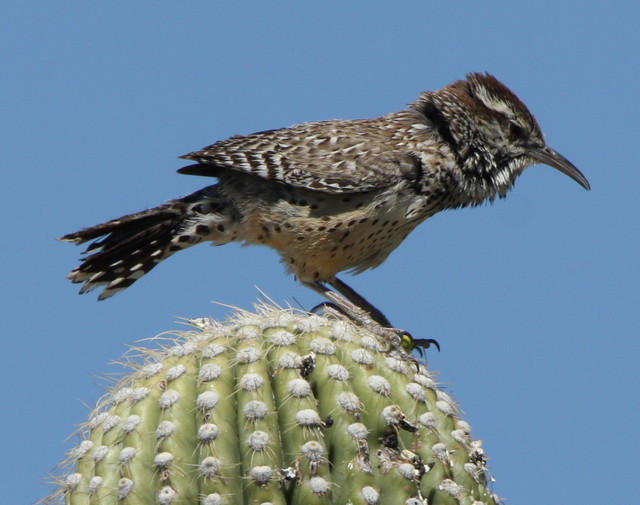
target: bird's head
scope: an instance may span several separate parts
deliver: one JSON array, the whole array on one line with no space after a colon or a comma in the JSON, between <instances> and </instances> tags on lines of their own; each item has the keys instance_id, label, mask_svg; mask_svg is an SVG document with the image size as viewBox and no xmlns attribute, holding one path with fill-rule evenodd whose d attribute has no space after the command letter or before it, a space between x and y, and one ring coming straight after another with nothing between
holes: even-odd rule
<instances>
[{"instance_id":1,"label":"bird's head","mask_svg":"<svg viewBox=\"0 0 640 505\"><path fill-rule=\"evenodd\" d=\"M471 73L466 80L458 81L437 91L423 94L415 105L425 116L427 120L449 146L456 157L460 168L459 181L464 191L478 203L487 199L491 200L496 196L504 197L513 184L516 178L526 167L542 163L555 168L573 179L586 189L590 189L587 179L572 163L546 144L537 121L524 104L514 93L490 74Z\"/></svg>"}]
</instances>

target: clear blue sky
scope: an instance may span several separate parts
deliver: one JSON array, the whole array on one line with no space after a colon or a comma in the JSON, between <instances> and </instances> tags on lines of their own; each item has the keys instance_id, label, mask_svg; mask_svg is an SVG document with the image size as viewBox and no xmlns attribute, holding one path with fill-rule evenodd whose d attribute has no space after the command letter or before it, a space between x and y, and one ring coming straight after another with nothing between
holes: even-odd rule
<instances>
[{"instance_id":1,"label":"clear blue sky","mask_svg":"<svg viewBox=\"0 0 640 505\"><path fill-rule=\"evenodd\" d=\"M444 213L420 226L380 269L347 280L386 312L396 325L441 342L442 353L429 353L431 366L462 406L477 438L483 439L498 492L513 504L564 503L627 503L638 497L639 401L639 222L640 12L637 2L427 2L189 2L22 1L0 6L0 98L3 235L0 251L2 324L0 445L3 504L29 504L51 490L43 481L73 442L64 440L102 392L100 377L120 370L106 363L118 358L129 343L177 328L176 317L223 316L228 312L211 300L248 308L257 297L256 285L277 301L312 307L321 299L285 276L274 252L260 248L199 246L173 257L128 291L99 304L93 295L80 296L64 276L75 265L81 249L52 240L57 236L191 192L212 181L174 174L182 164L176 157L228 136L321 119L371 117L400 109L421 91L438 88L473 71L489 71L510 86L535 113L551 145L575 163L591 180L591 193L548 166L529 167L507 199L490 206Z\"/></svg>"}]
</instances>

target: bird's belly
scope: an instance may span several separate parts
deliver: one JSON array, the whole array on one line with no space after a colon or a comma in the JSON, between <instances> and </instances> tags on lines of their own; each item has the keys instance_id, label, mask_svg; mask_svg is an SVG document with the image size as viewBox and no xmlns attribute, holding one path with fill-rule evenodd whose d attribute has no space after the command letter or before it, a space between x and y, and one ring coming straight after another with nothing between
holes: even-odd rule
<instances>
[{"instance_id":1,"label":"bird's belly","mask_svg":"<svg viewBox=\"0 0 640 505\"><path fill-rule=\"evenodd\" d=\"M397 195L386 197L382 195L375 196L363 194L326 198L321 202L305 201L305 206L293 205L289 202L281 202L254 213L248 224L248 244L259 244L266 245L278 251L289 272L295 275L302 281L326 281L332 279L339 271L352 270L357 273L380 265L387 257L425 217L415 212L415 199L405 199Z\"/></svg>"}]
</instances>

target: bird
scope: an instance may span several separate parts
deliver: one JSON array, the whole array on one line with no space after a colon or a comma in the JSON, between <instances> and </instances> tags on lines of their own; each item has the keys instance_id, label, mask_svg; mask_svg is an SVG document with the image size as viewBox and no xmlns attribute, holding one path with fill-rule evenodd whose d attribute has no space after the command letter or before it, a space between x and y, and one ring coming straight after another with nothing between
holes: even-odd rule
<instances>
[{"instance_id":1,"label":"bird","mask_svg":"<svg viewBox=\"0 0 640 505\"><path fill-rule=\"evenodd\" d=\"M288 273L327 299L331 305L369 327L394 328L384 314L336 276L344 271L356 274L380 266L418 225L441 210L476 206L505 197L519 175L529 166L543 164L555 168L589 190L589 182L576 166L548 145L534 116L510 89L489 73L472 73L436 91L423 92L403 110L374 118L312 122L228 138L180 157L193 163L178 170L182 174L216 178L217 182L187 196L63 236L59 239L77 244L89 242L81 263L66 276L74 283L82 283L80 294L101 287L100 301L127 288L174 253L207 241L218 247L231 242L267 246L277 251Z\"/></svg>"}]
</instances>

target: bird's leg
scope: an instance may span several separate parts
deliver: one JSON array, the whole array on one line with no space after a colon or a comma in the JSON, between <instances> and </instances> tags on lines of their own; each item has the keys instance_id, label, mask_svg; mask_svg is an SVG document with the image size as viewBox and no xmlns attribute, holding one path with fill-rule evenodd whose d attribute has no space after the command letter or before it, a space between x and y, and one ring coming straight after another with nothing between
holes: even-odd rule
<instances>
[{"instance_id":1,"label":"bird's leg","mask_svg":"<svg viewBox=\"0 0 640 505\"><path fill-rule=\"evenodd\" d=\"M401 349L401 335L407 334L406 332L392 328L388 320L382 313L354 291L342 282L336 280L329 283L340 292L335 291L318 281L303 281L302 284L311 289L319 293L335 305L349 317L356 322L360 324L368 330L386 340L390 341L393 348L397 349ZM364 307L359 306L359 302L363 302Z\"/></svg>"},{"instance_id":2,"label":"bird's leg","mask_svg":"<svg viewBox=\"0 0 640 505\"><path fill-rule=\"evenodd\" d=\"M328 283L340 293L347 298L354 304L367 312L371 317L375 321L382 326L390 329L392 326L390 322L383 313L369 302L352 288L336 277Z\"/></svg>"},{"instance_id":3,"label":"bird's leg","mask_svg":"<svg viewBox=\"0 0 640 505\"><path fill-rule=\"evenodd\" d=\"M360 308L366 310L373 319L377 323L387 330L395 332L401 338L408 337L413 345L422 348L427 348L433 345L440 351L439 343L433 339L414 339L410 333L402 329L395 328L381 311L374 306L347 284L336 277L328 283L335 288L343 295Z\"/></svg>"},{"instance_id":4,"label":"bird's leg","mask_svg":"<svg viewBox=\"0 0 640 505\"><path fill-rule=\"evenodd\" d=\"M325 301L315 306L308 311L311 313L316 313L321 311L326 313L328 309L345 316L350 317L349 314L336 304L328 301Z\"/></svg>"},{"instance_id":5,"label":"bird's leg","mask_svg":"<svg viewBox=\"0 0 640 505\"><path fill-rule=\"evenodd\" d=\"M317 292L339 308L344 313L357 322L364 324L370 322L375 322L369 314L362 308L352 302L337 292L333 291L321 282L317 281L301 281L303 285Z\"/></svg>"},{"instance_id":6,"label":"bird's leg","mask_svg":"<svg viewBox=\"0 0 640 505\"><path fill-rule=\"evenodd\" d=\"M304 285L321 294L330 301L321 304L313 308L311 313L326 306L338 311L356 322L361 324L374 333L383 337L391 337L391 341L395 347L407 337L411 343L411 348L418 348L421 352L433 345L440 351L440 345L436 339L414 339L410 333L404 330L393 327L384 314L349 286L338 278L334 278L329 284L340 292L333 291L320 282L303 282Z\"/></svg>"}]
</instances>

